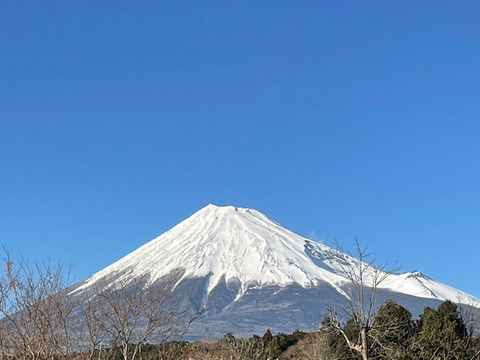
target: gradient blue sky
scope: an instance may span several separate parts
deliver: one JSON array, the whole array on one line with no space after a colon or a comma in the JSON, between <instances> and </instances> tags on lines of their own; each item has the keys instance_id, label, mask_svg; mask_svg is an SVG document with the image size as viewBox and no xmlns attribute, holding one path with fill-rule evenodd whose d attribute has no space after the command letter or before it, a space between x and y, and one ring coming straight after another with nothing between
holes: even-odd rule
<instances>
[{"instance_id":1,"label":"gradient blue sky","mask_svg":"<svg viewBox=\"0 0 480 360\"><path fill-rule=\"evenodd\" d=\"M380 259L398 260L404 271L418 269L432 277L479 297L478 266L480 255L480 1L262 1L3 1L0 5L0 242L35 262L49 257L73 264L76 281L98 271L210 203L256 208L299 234L334 244L334 238L349 248L355 235L368 242Z\"/></svg>"}]
</instances>

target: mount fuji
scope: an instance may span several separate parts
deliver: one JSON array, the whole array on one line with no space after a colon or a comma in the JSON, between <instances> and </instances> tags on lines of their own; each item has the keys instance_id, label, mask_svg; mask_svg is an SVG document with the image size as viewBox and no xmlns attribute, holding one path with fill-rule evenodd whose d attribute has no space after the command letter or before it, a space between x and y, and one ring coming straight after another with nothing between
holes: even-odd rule
<instances>
[{"instance_id":1,"label":"mount fuji","mask_svg":"<svg viewBox=\"0 0 480 360\"><path fill-rule=\"evenodd\" d=\"M77 295L85 294L97 287L115 287L118 282L129 283L147 275L151 283L181 268L182 272L174 291L187 293L193 307L203 306L209 309L192 324L185 338L192 339L216 339L227 333L244 336L254 334L262 334L268 328L275 332L291 332L298 329L308 331L317 330L327 308L341 308L348 305L351 296L349 283L344 274L345 267L354 267L358 260L335 249L295 234L256 210L231 206L220 207L213 205L208 205L174 227L96 274L73 287L71 293ZM388 299L393 299L417 316L422 313L425 306L435 307L444 300L450 300L468 307L477 312L480 307L480 300L476 298L415 271L404 273L391 273L379 287L377 296L379 305Z\"/></svg>"}]
</instances>

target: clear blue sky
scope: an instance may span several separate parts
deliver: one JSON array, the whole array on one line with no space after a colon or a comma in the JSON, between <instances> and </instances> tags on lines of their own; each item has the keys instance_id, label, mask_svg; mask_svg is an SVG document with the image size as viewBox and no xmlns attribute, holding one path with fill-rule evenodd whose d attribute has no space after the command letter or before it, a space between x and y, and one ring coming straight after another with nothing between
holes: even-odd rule
<instances>
[{"instance_id":1,"label":"clear blue sky","mask_svg":"<svg viewBox=\"0 0 480 360\"><path fill-rule=\"evenodd\" d=\"M348 247L355 235L369 242L380 259L397 260L405 271L417 269L436 279L480 297L478 270L480 251L480 1L252 1L51 1L3 1L0 5L0 243L34 261L49 257L73 264L76 279L92 274L178 223L208 203L256 208L297 233L333 244L335 238Z\"/></svg>"}]
</instances>

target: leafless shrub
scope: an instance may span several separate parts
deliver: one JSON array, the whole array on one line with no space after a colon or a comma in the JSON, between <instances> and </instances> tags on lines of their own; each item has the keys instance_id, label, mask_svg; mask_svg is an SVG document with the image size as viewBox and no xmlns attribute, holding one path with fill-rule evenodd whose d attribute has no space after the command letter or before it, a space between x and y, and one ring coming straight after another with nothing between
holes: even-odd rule
<instances>
[{"instance_id":1,"label":"leafless shrub","mask_svg":"<svg viewBox=\"0 0 480 360\"><path fill-rule=\"evenodd\" d=\"M4 270L0 277L1 351L3 355L15 359L52 359L56 357L69 357L72 353L72 330L68 320L74 306L73 302L67 300L68 274L61 263L39 263L32 266L28 262L21 258L14 261L5 249Z\"/></svg>"},{"instance_id":2,"label":"leafless shrub","mask_svg":"<svg viewBox=\"0 0 480 360\"><path fill-rule=\"evenodd\" d=\"M296 344L287 349L280 357L281 360L293 359L298 360L337 360L338 358L330 352L328 341L324 333L318 332L310 334Z\"/></svg>"},{"instance_id":3,"label":"leafless shrub","mask_svg":"<svg viewBox=\"0 0 480 360\"><path fill-rule=\"evenodd\" d=\"M186 332L193 321L204 312L204 308L192 310L186 303L189 294L174 295L174 290L177 284L182 277L183 272L178 270L152 283L148 274L133 279L127 276L118 276L113 283L109 281L100 279L77 296L83 296L86 300L82 301L81 309L85 341L88 346L89 359L92 359L99 348L121 348L123 360L133 360L141 353L143 344L160 344L170 341L180 340Z\"/></svg>"},{"instance_id":4,"label":"leafless shrub","mask_svg":"<svg viewBox=\"0 0 480 360\"><path fill-rule=\"evenodd\" d=\"M193 310L185 301L189 294L173 295L175 287L182 276L182 271L176 271L158 281L151 283L148 275L133 279L124 276L113 283L98 281L92 286L76 289L69 287L68 272L61 263L39 263L32 266L22 258L14 260L6 250L3 269L0 273L0 359L41 360L67 358L72 359L81 358L90 360L97 359L113 359L120 348L123 360L134 360L141 354L142 346L147 343L161 344L168 341L181 339L193 321L207 309L202 308Z\"/></svg>"},{"instance_id":5,"label":"leafless shrub","mask_svg":"<svg viewBox=\"0 0 480 360\"><path fill-rule=\"evenodd\" d=\"M370 347L370 335L373 330L374 319L378 308L376 298L380 285L384 283L390 274L396 270L396 266L388 263L383 264L379 264L374 254L370 253L367 246L361 244L358 238L355 238L355 245L356 253L350 256L357 259L354 261L342 261L345 259L338 259L336 264L340 270L341 275L345 278L350 289L349 306L343 309L344 313L350 318L358 332L358 336L353 337L348 335L342 326L343 322L336 309L329 310L329 324L333 330L339 333L345 340L348 347L361 356L363 360L367 360ZM341 253L345 253L344 249L337 245L338 249Z\"/></svg>"}]
</instances>

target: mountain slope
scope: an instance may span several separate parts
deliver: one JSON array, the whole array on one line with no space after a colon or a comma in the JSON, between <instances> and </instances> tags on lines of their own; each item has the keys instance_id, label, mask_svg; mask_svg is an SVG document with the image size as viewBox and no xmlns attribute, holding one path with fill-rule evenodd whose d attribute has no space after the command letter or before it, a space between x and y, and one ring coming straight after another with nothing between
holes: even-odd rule
<instances>
[{"instance_id":1,"label":"mountain slope","mask_svg":"<svg viewBox=\"0 0 480 360\"><path fill-rule=\"evenodd\" d=\"M183 289L186 284L201 284L201 293L198 301L216 303L212 316L206 316L198 322L206 324L210 321L218 328L220 323L228 330L229 324L238 315L243 315L244 329L248 332L248 320L244 315L249 313L255 323L275 328L275 324L266 321L279 322L289 319L286 324L279 327L282 331L292 325L294 330L302 325L310 327L317 325L308 325L310 313L334 304L348 301L348 282L343 275L342 267L354 268L358 260L329 247L297 235L255 210L230 206L224 207L208 205L170 230L99 272L76 287L73 292L80 293L101 282L102 286L114 286L120 281L133 281L147 273L152 283L177 269L184 271L179 283ZM429 278L418 272L391 274L381 286L387 299L392 293L410 303L430 303L426 300L442 301L447 299L480 308L480 301L467 294ZM286 309L291 308L292 315L275 320L274 312L275 305ZM304 313L305 317L299 316L299 311ZM306 322L296 321L302 317ZM265 304L261 311L260 303ZM252 308L252 302L258 304Z\"/></svg>"}]
</instances>

